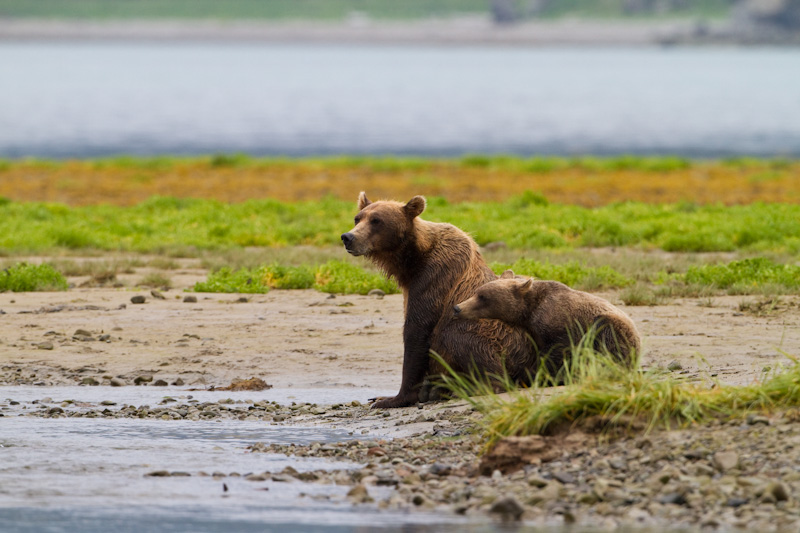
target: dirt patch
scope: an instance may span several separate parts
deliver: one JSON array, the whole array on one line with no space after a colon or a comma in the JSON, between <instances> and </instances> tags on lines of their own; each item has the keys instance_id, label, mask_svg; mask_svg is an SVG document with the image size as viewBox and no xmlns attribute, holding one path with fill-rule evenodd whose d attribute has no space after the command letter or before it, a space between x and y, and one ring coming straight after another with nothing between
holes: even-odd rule
<instances>
[{"instance_id":1,"label":"dirt patch","mask_svg":"<svg viewBox=\"0 0 800 533\"><path fill-rule=\"evenodd\" d=\"M401 381L403 304L402 295L389 295L382 299L360 295L334 296L310 290L276 291L240 302L240 294L196 294L197 302L183 302L184 291L198 276L193 276L177 288L164 293L165 299L147 298L145 304L133 305L129 299L143 291L115 288L76 288L64 293L0 293L0 384L77 384L91 376L104 385L114 378L130 384L142 374L173 383L179 378L190 387L222 387L243 376L259 378L278 388L338 387L396 389ZM800 355L800 297L781 296L780 312L754 314L742 311L743 303L755 297L727 296L710 299L675 299L668 305L648 307L621 306L634 320L643 337L643 367L669 366L688 378L713 377L725 383L749 384L766 369L787 360L785 354ZM354 389L353 400L366 401L367 397ZM612 302L619 303L616 293L605 293ZM79 328L90 335L74 335Z\"/></svg>"}]
</instances>

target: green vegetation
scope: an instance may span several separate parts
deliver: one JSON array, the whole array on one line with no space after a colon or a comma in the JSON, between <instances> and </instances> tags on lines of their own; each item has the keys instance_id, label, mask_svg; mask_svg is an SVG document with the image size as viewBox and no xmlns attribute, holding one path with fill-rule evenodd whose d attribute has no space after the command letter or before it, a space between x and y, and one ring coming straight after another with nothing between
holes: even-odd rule
<instances>
[{"instance_id":1,"label":"green vegetation","mask_svg":"<svg viewBox=\"0 0 800 533\"><path fill-rule=\"evenodd\" d=\"M733 386L715 382L691 383L674 377L663 369L640 371L637 364L632 368L623 367L613 362L610 355L593 352L590 333L574 348L572 361L558 377L565 385L559 389L549 387L553 380L540 374L534 385L525 389L520 389L499 377L510 394L501 395L495 394L495 384L485 377L467 376L450 372L442 378L445 386L482 413L489 446L501 437L515 435L547 434L585 423L606 428L620 427L653 429L707 422L715 418L738 418L755 411L782 409L800 406L800 362L791 357L788 367L775 370L757 383L746 386Z\"/></svg>"},{"instance_id":2,"label":"green vegetation","mask_svg":"<svg viewBox=\"0 0 800 533\"><path fill-rule=\"evenodd\" d=\"M577 261L573 261L563 264L554 264L547 262L543 263L523 258L518 260L512 264L506 264L494 263L490 265L496 274L500 274L507 269L512 269L515 274L533 277L539 279L559 281L574 288L586 290L597 290L607 288L615 288L624 287L632 284L633 280L617 272L609 266L589 267L583 265Z\"/></svg>"},{"instance_id":3,"label":"green vegetation","mask_svg":"<svg viewBox=\"0 0 800 533\"><path fill-rule=\"evenodd\" d=\"M248 293L265 293L272 289L304 289L313 288L326 293L366 294L373 289L380 289L389 294L399 292L396 284L377 273L368 272L361 268L342 261L332 260L316 267L304 266L288 266L272 265L251 269L243 269L235 270L225 267L209 275L207 280L196 284L193 290L197 292Z\"/></svg>"},{"instance_id":4,"label":"green vegetation","mask_svg":"<svg viewBox=\"0 0 800 533\"><path fill-rule=\"evenodd\" d=\"M774 285L792 289L800 288L800 266L788 264L778 264L766 258L758 257L728 263L697 266L690 267L685 276L685 282L707 285L720 289L733 289L759 285Z\"/></svg>"},{"instance_id":5,"label":"green vegetation","mask_svg":"<svg viewBox=\"0 0 800 533\"><path fill-rule=\"evenodd\" d=\"M176 18L199 19L291 19L342 20L355 10L373 18L407 19L454 16L475 13L488 13L490 4L489 0L404 0L400 2L387 0L123 0L0 0L0 16L54 18L130 18L147 19ZM676 2L658 10L654 7L633 9L622 0L560 0L556 2L545 2L538 12L530 12L530 2L516 0L518 11L523 16L536 14L548 18L573 17L596 18L662 16L669 14L687 16L725 16L732 5L733 0L694 0L690 2Z\"/></svg>"},{"instance_id":6,"label":"green vegetation","mask_svg":"<svg viewBox=\"0 0 800 533\"><path fill-rule=\"evenodd\" d=\"M484 0L406 0L399 2L387 0L162 0L37 0L33 2L26 0L0 0L0 16L17 17L113 19L154 19L175 18L198 19L293 19L342 20L356 10L373 18L408 19L480 12L487 12L489 3Z\"/></svg>"},{"instance_id":7,"label":"green vegetation","mask_svg":"<svg viewBox=\"0 0 800 533\"><path fill-rule=\"evenodd\" d=\"M339 245L341 233L353 227L354 203L330 198L317 201L286 203L273 200L255 200L234 204L208 200L156 197L132 207L95 206L69 207L60 204L8 202L0 206L0 247L8 253L41 253L61 249L163 253L171 250L196 256L199 250L219 250L241 247L278 247L300 245ZM565 249L581 247L635 247L680 252L742 251L800 253L800 206L787 204L757 204L734 206L698 206L691 204L668 204L620 203L594 208L548 203L532 193L501 202L450 204L442 198L429 198L429 206L424 216L428 220L449 222L471 233L480 245L503 240L511 249Z\"/></svg>"},{"instance_id":8,"label":"green vegetation","mask_svg":"<svg viewBox=\"0 0 800 533\"><path fill-rule=\"evenodd\" d=\"M25 263L18 263L0 271L0 292L5 291L20 292L43 291L60 291L67 290L68 286L67 282L63 275L54 269L51 265L45 264L36 265Z\"/></svg>"}]
</instances>

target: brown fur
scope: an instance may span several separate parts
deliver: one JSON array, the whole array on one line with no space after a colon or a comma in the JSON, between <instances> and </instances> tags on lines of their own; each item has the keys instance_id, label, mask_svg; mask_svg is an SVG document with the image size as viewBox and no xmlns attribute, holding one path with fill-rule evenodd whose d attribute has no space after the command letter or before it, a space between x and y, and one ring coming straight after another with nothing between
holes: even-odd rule
<instances>
[{"instance_id":1,"label":"brown fur","mask_svg":"<svg viewBox=\"0 0 800 533\"><path fill-rule=\"evenodd\" d=\"M512 271L506 271L501 278L481 286L473 296L458 304L454 309L454 315L464 319L496 319L526 329L540 354L547 354L550 365L555 370L560 368L572 345L578 343L583 335L594 327L596 334L593 347L599 351L606 349L622 362L630 363L641 347L639 335L631 319L608 301L588 293L574 290L561 283L553 281L539 281L514 275Z\"/></svg>"},{"instance_id":2,"label":"brown fur","mask_svg":"<svg viewBox=\"0 0 800 533\"><path fill-rule=\"evenodd\" d=\"M476 368L480 371L500 374L505 364L512 378L523 378L535 360L524 329L495 320L466 321L454 320L452 310L454 305L472 295L478 287L498 278L485 263L474 240L461 230L449 224L427 222L418 217L425 207L425 199L418 195L405 204L392 201L370 202L363 191L359 196L355 227L341 238L350 254L369 258L388 275L396 279L404 294L405 320L403 331L404 347L403 372L400 390L394 398L381 399L372 406L378 408L406 406L418 402L419 388L426 376L444 370L431 362L429 351L437 352L455 371L468 372Z\"/></svg>"}]
</instances>

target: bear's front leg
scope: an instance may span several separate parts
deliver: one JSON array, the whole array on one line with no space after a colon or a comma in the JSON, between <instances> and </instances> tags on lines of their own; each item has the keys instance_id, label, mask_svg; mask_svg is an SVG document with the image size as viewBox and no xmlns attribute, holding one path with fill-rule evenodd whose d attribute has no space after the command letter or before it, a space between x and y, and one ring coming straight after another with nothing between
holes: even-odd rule
<instances>
[{"instance_id":1,"label":"bear's front leg","mask_svg":"<svg viewBox=\"0 0 800 533\"><path fill-rule=\"evenodd\" d=\"M400 390L395 397L378 399L370 408L391 408L411 406L417 403L419 395L419 386L423 383L429 364L430 335L432 328L425 327L407 322L404 327L404 354L402 380Z\"/></svg>"}]
</instances>

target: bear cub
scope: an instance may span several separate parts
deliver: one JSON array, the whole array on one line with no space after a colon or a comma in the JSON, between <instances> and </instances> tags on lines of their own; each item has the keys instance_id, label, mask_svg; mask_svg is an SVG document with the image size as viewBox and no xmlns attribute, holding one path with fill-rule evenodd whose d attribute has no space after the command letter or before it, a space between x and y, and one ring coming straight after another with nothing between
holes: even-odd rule
<instances>
[{"instance_id":1,"label":"bear cub","mask_svg":"<svg viewBox=\"0 0 800 533\"><path fill-rule=\"evenodd\" d=\"M537 280L514 275L513 271L507 269L500 278L480 286L473 296L454 306L454 317L464 319L498 319L512 325L520 326L528 332L538 352L549 357L549 366L555 370L561 367L564 357L570 353L571 345L578 343L583 336L593 328L595 332L594 349L601 352L606 350L620 362L631 365L641 348L640 337L632 320L623 312L606 300L591 294L575 290L559 282Z\"/></svg>"}]
</instances>

